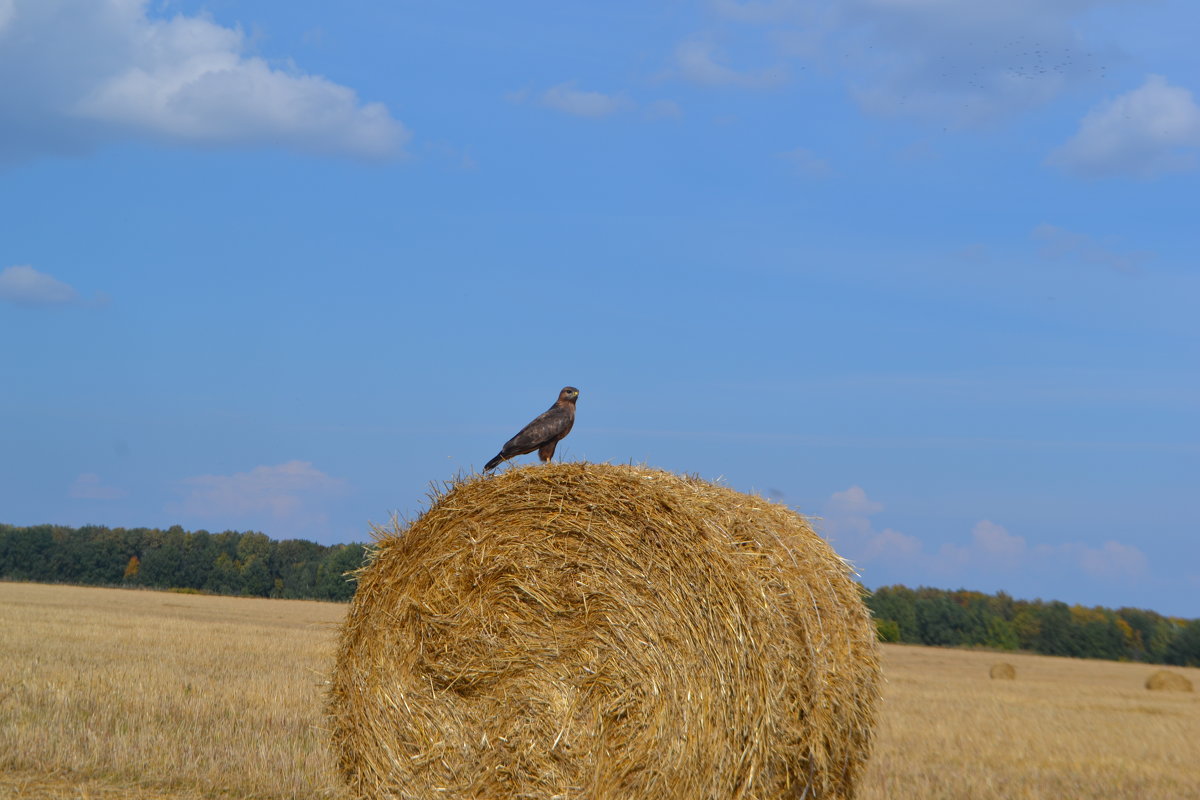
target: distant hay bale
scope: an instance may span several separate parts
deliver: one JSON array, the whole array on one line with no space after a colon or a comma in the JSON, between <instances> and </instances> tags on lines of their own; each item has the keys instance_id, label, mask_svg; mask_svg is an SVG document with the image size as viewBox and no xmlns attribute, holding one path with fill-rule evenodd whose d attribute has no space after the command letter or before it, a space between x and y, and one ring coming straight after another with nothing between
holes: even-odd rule
<instances>
[{"instance_id":1,"label":"distant hay bale","mask_svg":"<svg viewBox=\"0 0 1200 800\"><path fill-rule=\"evenodd\" d=\"M572 463L516 468L490 478L470 476L435 497L430 509L404 529L380 531L343 626L329 698L332 741L341 771L355 798L475 798L700 799L851 798L869 751L880 681L875 629L848 566L802 518L783 506L694 479L640 467Z\"/></svg>"},{"instance_id":2,"label":"distant hay bale","mask_svg":"<svg viewBox=\"0 0 1200 800\"><path fill-rule=\"evenodd\" d=\"M989 674L992 679L1003 679L1012 680L1016 678L1016 670L1014 666L1008 663L1000 662L993 665L990 669Z\"/></svg>"},{"instance_id":3,"label":"distant hay bale","mask_svg":"<svg viewBox=\"0 0 1200 800\"><path fill-rule=\"evenodd\" d=\"M1159 670L1150 675L1145 682L1145 687L1150 690L1178 691L1193 692L1193 686L1190 680L1181 674L1164 670Z\"/></svg>"}]
</instances>

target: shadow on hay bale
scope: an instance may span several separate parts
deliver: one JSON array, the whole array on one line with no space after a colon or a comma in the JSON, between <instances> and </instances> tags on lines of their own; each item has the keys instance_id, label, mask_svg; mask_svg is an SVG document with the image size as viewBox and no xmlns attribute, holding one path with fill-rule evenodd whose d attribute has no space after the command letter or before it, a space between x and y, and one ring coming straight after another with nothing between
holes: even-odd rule
<instances>
[{"instance_id":1,"label":"shadow on hay bale","mask_svg":"<svg viewBox=\"0 0 1200 800\"><path fill-rule=\"evenodd\" d=\"M1183 675L1165 670L1159 670L1150 675L1145 682L1145 687L1150 690L1180 691L1187 692L1193 691L1193 686L1190 680Z\"/></svg>"},{"instance_id":2,"label":"shadow on hay bale","mask_svg":"<svg viewBox=\"0 0 1200 800\"><path fill-rule=\"evenodd\" d=\"M570 463L516 468L492 478L468 477L434 498L431 508L406 528L380 531L341 632L329 704L334 752L354 796L421 798L850 798L868 754L879 684L875 631L848 567L803 519L783 506L701 481L641 467Z\"/></svg>"},{"instance_id":3,"label":"shadow on hay bale","mask_svg":"<svg viewBox=\"0 0 1200 800\"><path fill-rule=\"evenodd\" d=\"M1013 665L1005 662L1000 662L993 665L989 671L990 678L995 679L1005 679L1012 680L1016 678L1016 670Z\"/></svg>"}]
</instances>

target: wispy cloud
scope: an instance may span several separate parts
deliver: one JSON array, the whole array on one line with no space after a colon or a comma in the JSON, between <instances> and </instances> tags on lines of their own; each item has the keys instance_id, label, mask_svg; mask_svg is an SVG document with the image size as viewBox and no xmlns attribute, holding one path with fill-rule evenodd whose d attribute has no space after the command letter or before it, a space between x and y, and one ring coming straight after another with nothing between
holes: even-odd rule
<instances>
[{"instance_id":1,"label":"wispy cloud","mask_svg":"<svg viewBox=\"0 0 1200 800\"><path fill-rule=\"evenodd\" d=\"M83 473L76 478L69 490L69 497L76 499L109 500L123 498L127 493L119 488L105 485L100 476L94 473Z\"/></svg>"},{"instance_id":2,"label":"wispy cloud","mask_svg":"<svg viewBox=\"0 0 1200 800\"><path fill-rule=\"evenodd\" d=\"M709 5L718 15L741 22L764 23L786 20L799 10L799 0L721 0L709 0Z\"/></svg>"},{"instance_id":3,"label":"wispy cloud","mask_svg":"<svg viewBox=\"0 0 1200 800\"><path fill-rule=\"evenodd\" d=\"M879 502L869 499L865 491L862 487L855 485L843 491L834 493L827 502L825 506L825 512L839 519L850 520L854 522L854 527L861 531L870 529L869 517L883 510L884 506Z\"/></svg>"},{"instance_id":4,"label":"wispy cloud","mask_svg":"<svg viewBox=\"0 0 1200 800\"><path fill-rule=\"evenodd\" d=\"M965 540L945 542L931 550L921 538L889 528L877 530L871 518L884 510L883 504L871 499L862 487L853 486L846 490L834 493L825 504L819 525L839 553L857 565L867 579L882 573L914 585L925 583L960 583L971 578L1015 578L1036 569L1040 573L1071 572L1095 579L1134 582L1147 578L1150 571L1146 557L1137 547L1110 540L1098 546L1078 542L1030 544L1025 537L1012 533L1002 525L987 519L976 522Z\"/></svg>"},{"instance_id":5,"label":"wispy cloud","mask_svg":"<svg viewBox=\"0 0 1200 800\"><path fill-rule=\"evenodd\" d=\"M567 82L552 87L544 91L539 98L542 105L566 113L578 116L598 118L607 116L632 107L632 102L622 94L606 94L601 92L576 89L574 82Z\"/></svg>"},{"instance_id":6,"label":"wispy cloud","mask_svg":"<svg viewBox=\"0 0 1200 800\"><path fill-rule=\"evenodd\" d=\"M1088 235L1070 231L1060 227L1043 223L1034 228L1031 236L1042 245L1041 254L1045 259L1074 258L1084 263L1105 267L1121 273L1132 274L1137 272L1145 262L1153 258L1154 254L1148 251L1122 252L1100 243Z\"/></svg>"},{"instance_id":7,"label":"wispy cloud","mask_svg":"<svg viewBox=\"0 0 1200 800\"><path fill-rule=\"evenodd\" d=\"M280 146L298 151L378 159L400 156L410 133L381 103L362 103L353 90L322 77L272 65L252 53L242 30L219 25L208 17L177 14L169 18L151 18L145 2L125 0L48 0L26 3L0 1L0 123L7 133L0 142L0 159L85 151L111 139L141 137L183 146Z\"/></svg>"},{"instance_id":8,"label":"wispy cloud","mask_svg":"<svg viewBox=\"0 0 1200 800\"><path fill-rule=\"evenodd\" d=\"M834 493L826 503L823 510L821 527L842 554L855 563L865 563L891 557L909 559L919 554L922 546L919 539L890 528L875 530L870 518L884 509L882 504L870 499L862 487L855 485L841 492Z\"/></svg>"},{"instance_id":9,"label":"wispy cloud","mask_svg":"<svg viewBox=\"0 0 1200 800\"><path fill-rule=\"evenodd\" d=\"M890 0L848 0L839 4L844 25L839 30L841 48L854 57L846 62L854 82L856 96L867 110L879 113L929 117L951 125L980 126L1012 114L1043 105L1070 88L1101 77L1113 53L1085 41L1077 31L1076 18L1105 0L1010 0L1004 3L965 3L940 0L925 2L894 2Z\"/></svg>"},{"instance_id":10,"label":"wispy cloud","mask_svg":"<svg viewBox=\"0 0 1200 800\"><path fill-rule=\"evenodd\" d=\"M832 174L832 169L825 158L819 157L807 148L800 147L778 154L779 158L783 159L794 173L800 176L810 178L819 178L826 177Z\"/></svg>"},{"instance_id":11,"label":"wispy cloud","mask_svg":"<svg viewBox=\"0 0 1200 800\"><path fill-rule=\"evenodd\" d=\"M922 118L946 126L979 127L1042 105L1070 90L1105 77L1107 66L1121 55L1111 47L1086 40L1077 22L1093 8L1111 4L1111 0L1011 0L1001 3L970 3L953 0L820 0L811 3L788 0L709 0L715 15L743 32L761 24L763 49L771 48L787 61L819 65L825 71L842 76L849 90L865 111L873 114Z\"/></svg>"},{"instance_id":12,"label":"wispy cloud","mask_svg":"<svg viewBox=\"0 0 1200 800\"><path fill-rule=\"evenodd\" d=\"M1035 555L1041 556L1045 555L1062 557L1069 562L1077 564L1081 570L1092 577L1101 579L1136 580L1146 577L1149 573L1148 561L1143 553L1136 547L1113 541L1108 541L1098 548L1076 543L1053 546L1042 546L1035 549Z\"/></svg>"},{"instance_id":13,"label":"wispy cloud","mask_svg":"<svg viewBox=\"0 0 1200 800\"><path fill-rule=\"evenodd\" d=\"M344 480L327 475L314 467L311 462L291 461L282 464L257 466L249 471L227 475L202 475L185 479L179 483L185 497L170 510L205 518L232 518L261 515L277 521L293 521L305 514L311 514L320 502L339 495L347 488Z\"/></svg>"},{"instance_id":14,"label":"wispy cloud","mask_svg":"<svg viewBox=\"0 0 1200 800\"><path fill-rule=\"evenodd\" d=\"M701 85L713 87L762 88L777 86L787 78L786 70L780 65L756 71L738 70L728 65L716 46L711 42L700 40L691 40L678 44L674 53L672 74L685 80Z\"/></svg>"},{"instance_id":15,"label":"wispy cloud","mask_svg":"<svg viewBox=\"0 0 1200 800\"><path fill-rule=\"evenodd\" d=\"M1085 177L1129 176L1143 178L1151 178L1195 169L1200 148L1200 109L1191 91L1183 87L1170 85L1163 76L1149 75L1141 87L1100 104L1084 117L1076 134L1050 155L1048 162L1070 173Z\"/></svg>"},{"instance_id":16,"label":"wispy cloud","mask_svg":"<svg viewBox=\"0 0 1200 800\"><path fill-rule=\"evenodd\" d=\"M972 544L976 551L988 558L995 559L1000 563L1007 566L1016 566L1026 549L1025 538L1008 533L1004 527L988 520L982 520L974 526L971 536Z\"/></svg>"},{"instance_id":17,"label":"wispy cloud","mask_svg":"<svg viewBox=\"0 0 1200 800\"><path fill-rule=\"evenodd\" d=\"M0 271L0 299L19 306L32 307L65 306L81 303L81 297L74 287L28 265L15 265Z\"/></svg>"},{"instance_id":18,"label":"wispy cloud","mask_svg":"<svg viewBox=\"0 0 1200 800\"><path fill-rule=\"evenodd\" d=\"M647 104L645 113L647 118L657 120L677 119L683 117L683 111L679 104L674 101L666 99L660 99Z\"/></svg>"}]
</instances>

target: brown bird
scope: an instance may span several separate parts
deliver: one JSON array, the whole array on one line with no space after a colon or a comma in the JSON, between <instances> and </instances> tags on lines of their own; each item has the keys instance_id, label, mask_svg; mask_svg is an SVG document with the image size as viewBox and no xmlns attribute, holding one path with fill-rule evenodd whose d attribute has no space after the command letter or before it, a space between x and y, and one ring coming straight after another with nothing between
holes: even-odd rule
<instances>
[{"instance_id":1,"label":"brown bird","mask_svg":"<svg viewBox=\"0 0 1200 800\"><path fill-rule=\"evenodd\" d=\"M499 453L485 464L484 471L490 471L504 461L519 455L527 454L537 450L540 460L544 462L552 459L557 443L571 431L574 420L576 403L579 393L578 389L568 386L560 391L557 401L547 410L534 419L504 445Z\"/></svg>"}]
</instances>

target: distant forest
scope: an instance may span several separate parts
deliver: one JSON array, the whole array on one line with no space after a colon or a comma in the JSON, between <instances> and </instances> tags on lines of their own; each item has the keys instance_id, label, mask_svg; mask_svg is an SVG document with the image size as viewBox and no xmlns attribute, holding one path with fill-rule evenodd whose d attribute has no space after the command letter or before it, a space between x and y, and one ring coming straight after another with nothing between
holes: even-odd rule
<instances>
[{"instance_id":1,"label":"distant forest","mask_svg":"<svg viewBox=\"0 0 1200 800\"><path fill-rule=\"evenodd\" d=\"M1200 666L1200 621L1165 617L1152 611L1130 608L1111 609L1053 602L1016 600L1002 592L992 595L966 590L951 591L929 588L910 589L901 585L877 589L865 599L874 616L881 641L940 646L977 647L1027 651L1048 655L1161 663L1184 666Z\"/></svg>"},{"instance_id":2,"label":"distant forest","mask_svg":"<svg viewBox=\"0 0 1200 800\"><path fill-rule=\"evenodd\" d=\"M304 540L273 540L260 532L187 532L177 525L168 529L85 527L78 528L50 525L22 527L0 524L0 579L40 582L191 590L216 594L284 598L347 601L354 595L355 583L344 574L363 565L365 546L360 543L327 546Z\"/></svg>"},{"instance_id":3,"label":"distant forest","mask_svg":"<svg viewBox=\"0 0 1200 800\"><path fill-rule=\"evenodd\" d=\"M273 540L260 532L188 532L177 526L168 529L41 526L22 527L0 524L0 579L41 582L186 590L229 595L346 601L354 595L355 583L346 573L364 564L365 544L322 545L304 540ZM1165 617L1156 612L1131 608L1111 609L1052 602L1016 600L1002 592L992 595L971 591L893 586L881 588L866 596L881 641L929 645L1020 650L1050 655L1200 666L1200 621Z\"/></svg>"}]
</instances>

